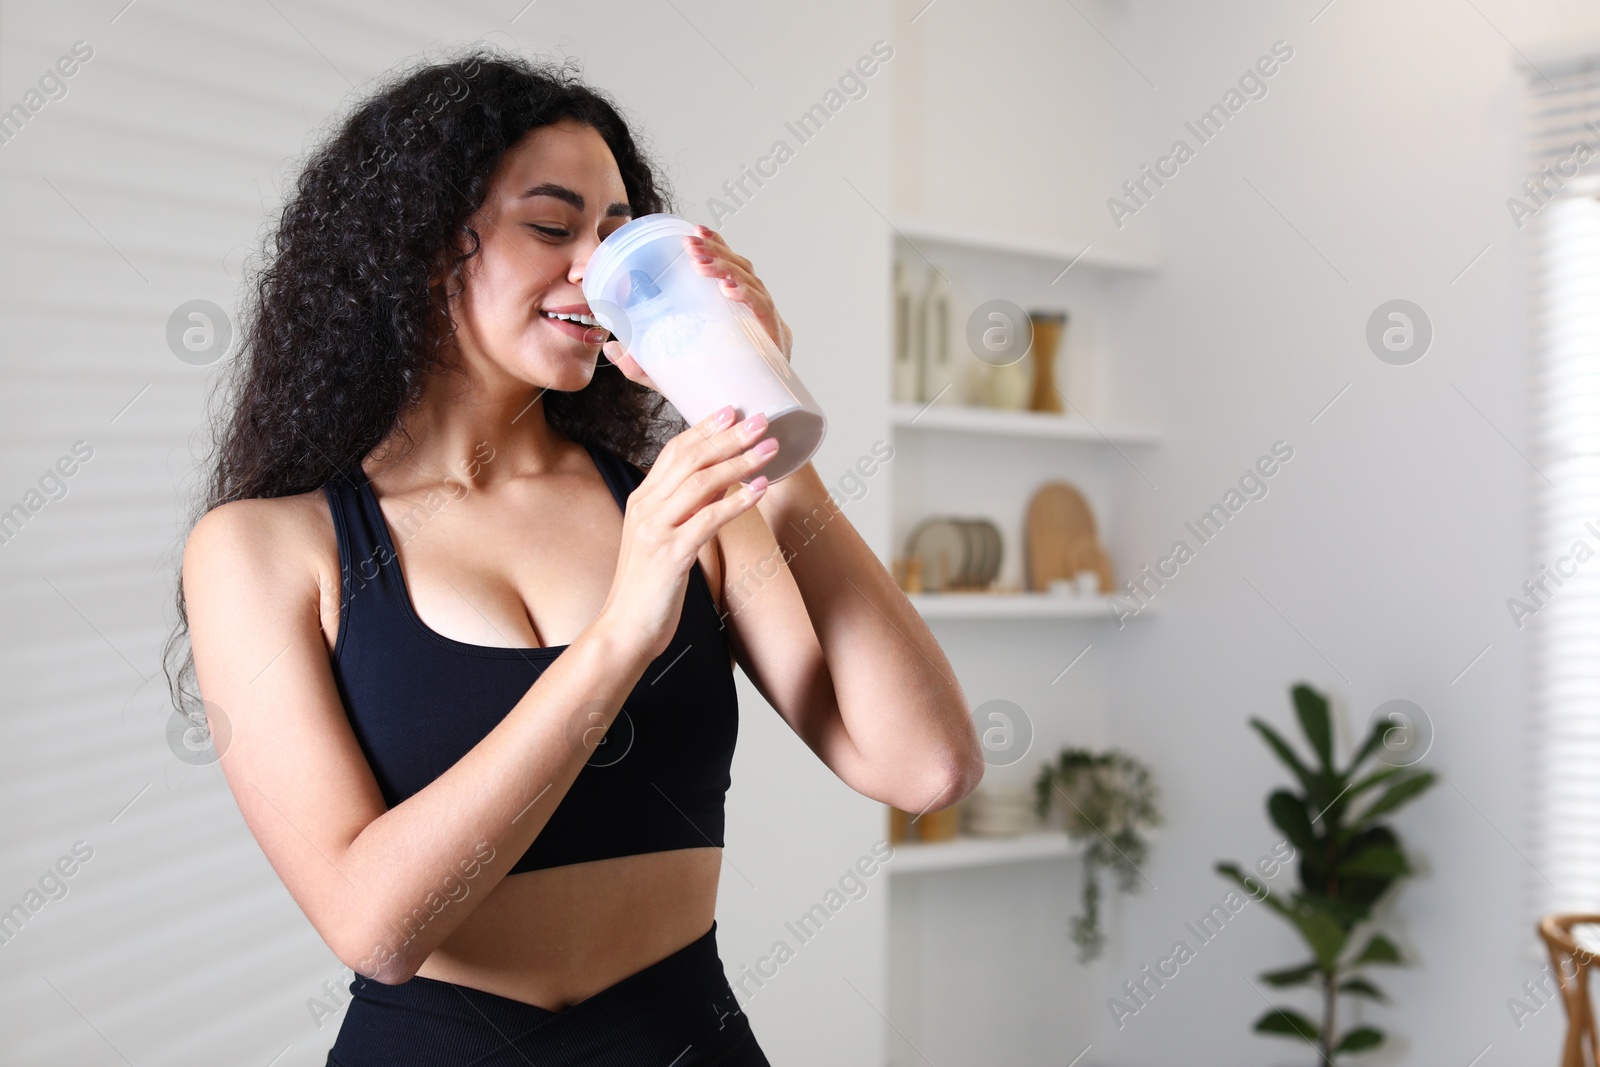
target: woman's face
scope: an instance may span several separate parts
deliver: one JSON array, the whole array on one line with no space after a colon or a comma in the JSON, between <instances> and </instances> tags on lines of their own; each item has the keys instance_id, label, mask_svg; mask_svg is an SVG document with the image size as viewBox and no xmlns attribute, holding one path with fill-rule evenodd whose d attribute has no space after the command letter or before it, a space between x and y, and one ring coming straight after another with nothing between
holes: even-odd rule
<instances>
[{"instance_id":1,"label":"woman's face","mask_svg":"<svg viewBox=\"0 0 1600 1067\"><path fill-rule=\"evenodd\" d=\"M610 336L603 328L555 318L554 314L592 315L581 288L584 270L597 244L632 217L626 189L610 149L595 129L569 119L531 130L500 160L483 205L469 222L481 239L479 252L462 267L463 292L452 300L451 311L456 327L455 341L469 370L490 382L522 383L562 391L581 390L592 378L602 343Z\"/></svg>"}]
</instances>

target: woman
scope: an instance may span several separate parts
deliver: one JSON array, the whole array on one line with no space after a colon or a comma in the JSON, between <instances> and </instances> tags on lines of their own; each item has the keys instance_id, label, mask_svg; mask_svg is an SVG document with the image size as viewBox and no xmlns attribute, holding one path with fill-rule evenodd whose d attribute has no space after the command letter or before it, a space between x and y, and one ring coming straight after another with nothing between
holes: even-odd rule
<instances>
[{"instance_id":1,"label":"woman","mask_svg":"<svg viewBox=\"0 0 1600 1067\"><path fill-rule=\"evenodd\" d=\"M983 762L965 700L932 636L808 465L774 486L759 474L773 452L760 419L677 423L636 362L589 317L580 282L596 245L631 217L666 209L657 178L616 109L569 73L477 51L400 77L363 105L317 150L285 205L254 299L208 498L186 542L178 607L222 767L250 830L319 935L359 977L328 1062L346 1067L464 1064L766 1064L716 955L714 914L736 715L732 670L735 662L818 758L858 792L908 811L948 807L977 785ZM684 248L730 299L745 302L788 356L790 334L749 262L704 227Z\"/></svg>"}]
</instances>

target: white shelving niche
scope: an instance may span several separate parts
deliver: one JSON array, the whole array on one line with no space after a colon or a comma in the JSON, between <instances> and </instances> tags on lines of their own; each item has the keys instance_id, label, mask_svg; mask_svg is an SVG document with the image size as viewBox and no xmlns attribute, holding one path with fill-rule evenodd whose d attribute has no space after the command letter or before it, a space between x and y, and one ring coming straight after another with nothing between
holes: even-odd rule
<instances>
[{"instance_id":1,"label":"white shelving niche","mask_svg":"<svg viewBox=\"0 0 1600 1067\"><path fill-rule=\"evenodd\" d=\"M935 271L948 280L952 294L950 338L953 349L971 369L983 366L967 349L964 326L971 313L986 300L1007 299L1025 310L1067 311L1069 319L1055 357L1063 414L986 407L976 395L950 402L954 389L934 404L917 397L895 397L889 407L895 454L892 473L892 545L903 557L911 531L924 519L938 515L987 518L1001 528L1005 551L997 585L1019 590L1008 595L931 593L912 597L929 620L1114 620L1104 599L1023 593L1023 523L1028 499L1043 482L1060 478L1075 485L1086 495L1119 582L1117 523L1119 497L1139 479L1142 455L1159 442L1159 432L1143 420L1127 421L1113 399L1117 309L1126 287L1159 268L1159 258L1142 250L1096 248L1093 243L1055 237L999 233L974 226L900 215L889 221L894 258L913 271L920 291Z\"/></svg>"},{"instance_id":2,"label":"white shelving niche","mask_svg":"<svg viewBox=\"0 0 1600 1067\"><path fill-rule=\"evenodd\" d=\"M1029 785L1041 766L1065 745L1106 746L1114 644L1128 630L1153 625L1149 608L1119 628L1110 598L1022 592L1025 512L1031 495L1046 481L1065 480L1085 493L1118 584L1128 579L1120 506L1128 495L1150 491L1143 469L1161 436L1130 397L1116 392L1117 327L1159 258L1139 251L897 216L889 226L894 258L914 268L920 281L936 267L949 281L952 297L950 337L954 352L978 366L964 339L967 317L984 300L1005 299L1028 311L1067 311L1068 322L1055 358L1064 414L1005 410L895 396L888 412L895 454L888 464L893 552L903 558L911 530L928 517L985 518L1003 533L1003 558L996 586L1018 592L927 592L909 598L936 633L985 732L984 704L1003 699L1023 709L1031 739L1023 756L1009 765L988 767L985 785ZM1049 1027L1075 1031L1087 1021L1061 1016L1054 1006L1087 1002L1091 983L1065 931L1077 907L1081 849L1060 832L1037 826L1020 836L897 845L889 891L889 1065L908 1067L923 1061L907 1040L954 1009L949 998L1007 999L1026 1017L1055 1018ZM893 398L893 354L885 387Z\"/></svg>"}]
</instances>

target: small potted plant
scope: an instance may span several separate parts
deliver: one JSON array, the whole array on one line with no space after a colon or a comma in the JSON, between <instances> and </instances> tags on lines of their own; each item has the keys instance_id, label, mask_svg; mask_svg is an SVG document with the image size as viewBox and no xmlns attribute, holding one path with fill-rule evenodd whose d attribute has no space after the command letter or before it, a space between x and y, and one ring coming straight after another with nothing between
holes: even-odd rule
<instances>
[{"instance_id":1,"label":"small potted plant","mask_svg":"<svg viewBox=\"0 0 1600 1067\"><path fill-rule=\"evenodd\" d=\"M1054 762L1042 766L1034 782L1036 814L1062 827L1070 839L1085 845L1081 914L1071 920L1072 937L1079 950L1079 962L1090 962L1102 954L1106 938L1100 924L1100 869L1111 871L1123 892L1136 891L1148 850L1147 831L1161 824L1157 795L1148 767L1116 748L1099 754L1082 748L1063 748Z\"/></svg>"}]
</instances>

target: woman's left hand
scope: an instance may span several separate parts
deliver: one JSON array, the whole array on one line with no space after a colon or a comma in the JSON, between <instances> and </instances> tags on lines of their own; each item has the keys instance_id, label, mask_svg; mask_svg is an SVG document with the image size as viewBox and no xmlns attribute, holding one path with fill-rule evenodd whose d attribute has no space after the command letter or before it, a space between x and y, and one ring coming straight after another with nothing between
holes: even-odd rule
<instances>
[{"instance_id":1,"label":"woman's left hand","mask_svg":"<svg viewBox=\"0 0 1600 1067\"><path fill-rule=\"evenodd\" d=\"M778 307L750 265L750 261L732 250L718 232L708 226L698 226L699 234L683 238L683 246L694 262L694 269L722 282L722 294L732 301L739 301L750 309L787 360L793 361L788 352L794 344L794 334L778 312Z\"/></svg>"},{"instance_id":2,"label":"woman's left hand","mask_svg":"<svg viewBox=\"0 0 1600 1067\"><path fill-rule=\"evenodd\" d=\"M708 226L700 226L698 234L683 238L683 244L698 271L706 276L721 279L722 295L748 306L786 359L793 361L789 353L794 343L794 335L772 301L772 295L750 267L750 261L729 248L722 235Z\"/></svg>"},{"instance_id":3,"label":"woman's left hand","mask_svg":"<svg viewBox=\"0 0 1600 1067\"><path fill-rule=\"evenodd\" d=\"M704 225L697 225L698 234L683 237L684 249L701 275L718 278L722 294L727 298L747 305L786 359L792 362L792 331L777 312L773 299L760 279L754 274L749 260L734 253L719 234ZM611 340L603 346L604 353L628 378L660 391L617 340Z\"/></svg>"}]
</instances>

